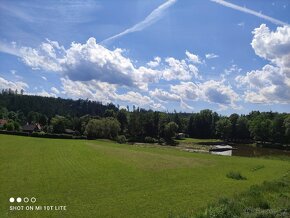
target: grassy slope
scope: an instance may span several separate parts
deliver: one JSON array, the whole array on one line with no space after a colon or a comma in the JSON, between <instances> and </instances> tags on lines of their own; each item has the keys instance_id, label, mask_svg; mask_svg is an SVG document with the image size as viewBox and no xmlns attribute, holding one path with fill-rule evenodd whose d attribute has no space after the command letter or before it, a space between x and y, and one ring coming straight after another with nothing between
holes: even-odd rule
<instances>
[{"instance_id":1,"label":"grassy slope","mask_svg":"<svg viewBox=\"0 0 290 218\"><path fill-rule=\"evenodd\" d=\"M127 145L120 145L106 141L86 141L46 139L0 135L0 217L11 217L166 217L170 214L178 214L195 212L222 196L231 196L236 193L244 191L254 184L259 184L264 181L281 177L290 167L287 161L248 158L228 157L189 153L166 148L154 148L138 147ZM43 211L25 212L8 211L10 204L7 199L19 196L37 197L37 205L67 205L69 209L65 212L47 212ZM249 179L242 181L238 181L227 178L226 174L232 170L239 171ZM255 167L263 165L263 169L252 171Z\"/></svg>"}]
</instances>

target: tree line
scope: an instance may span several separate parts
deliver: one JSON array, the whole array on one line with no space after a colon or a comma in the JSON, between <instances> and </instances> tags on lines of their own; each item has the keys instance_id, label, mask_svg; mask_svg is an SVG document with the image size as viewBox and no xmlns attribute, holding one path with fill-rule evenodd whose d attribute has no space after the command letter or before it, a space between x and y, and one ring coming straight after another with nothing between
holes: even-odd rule
<instances>
[{"instance_id":1,"label":"tree line","mask_svg":"<svg viewBox=\"0 0 290 218\"><path fill-rule=\"evenodd\" d=\"M102 138L117 139L121 141L161 142L174 143L174 138L177 133L184 133L190 137L197 138L219 138L225 140L239 141L244 140L253 140L263 142L267 142L290 143L290 113L262 112L254 111L246 115L239 115L235 113L228 116L222 116L210 110L203 110L197 113L169 113L142 109L137 107L121 109L113 104L101 104L103 103L87 100L75 100L49 97L31 96L21 94L1 92L0 97L0 119L4 119L8 121L2 128L9 130L14 130L21 131L21 127L27 123L31 124L36 123L42 125L42 131L49 133L62 134L68 129L73 130L75 134L87 136L89 138Z\"/></svg>"}]
</instances>

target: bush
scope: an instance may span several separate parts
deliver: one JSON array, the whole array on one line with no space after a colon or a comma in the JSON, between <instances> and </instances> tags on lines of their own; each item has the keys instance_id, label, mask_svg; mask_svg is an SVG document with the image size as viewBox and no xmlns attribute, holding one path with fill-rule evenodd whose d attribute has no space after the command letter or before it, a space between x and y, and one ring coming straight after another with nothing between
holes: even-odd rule
<instances>
[{"instance_id":1,"label":"bush","mask_svg":"<svg viewBox=\"0 0 290 218\"><path fill-rule=\"evenodd\" d=\"M10 122L6 124L5 123L4 128L8 130L6 131L14 131L15 127L13 122Z\"/></svg>"},{"instance_id":2,"label":"bush","mask_svg":"<svg viewBox=\"0 0 290 218\"><path fill-rule=\"evenodd\" d=\"M247 178L243 176L242 176L240 172L236 172L232 171L230 172L226 175L228 178L229 178L237 180L246 180Z\"/></svg>"},{"instance_id":3,"label":"bush","mask_svg":"<svg viewBox=\"0 0 290 218\"><path fill-rule=\"evenodd\" d=\"M163 145L165 142L166 141L162 138L161 137L158 141L158 144Z\"/></svg>"},{"instance_id":4,"label":"bush","mask_svg":"<svg viewBox=\"0 0 290 218\"><path fill-rule=\"evenodd\" d=\"M157 141L155 138L147 136L147 138L146 136L144 141L146 142L144 143L156 143Z\"/></svg>"},{"instance_id":5,"label":"bush","mask_svg":"<svg viewBox=\"0 0 290 218\"><path fill-rule=\"evenodd\" d=\"M76 136L65 134L53 134L41 132L34 132L30 135L33 137L49 138L60 139L87 139L87 137L85 136Z\"/></svg>"},{"instance_id":6,"label":"bush","mask_svg":"<svg viewBox=\"0 0 290 218\"><path fill-rule=\"evenodd\" d=\"M121 144L123 144L127 142L127 140L125 136L123 135L119 135L121 136L117 136L116 141Z\"/></svg>"},{"instance_id":7,"label":"bush","mask_svg":"<svg viewBox=\"0 0 290 218\"><path fill-rule=\"evenodd\" d=\"M25 136L29 136L30 134L26 132L24 132L10 131L0 130L0 134L14 135Z\"/></svg>"}]
</instances>

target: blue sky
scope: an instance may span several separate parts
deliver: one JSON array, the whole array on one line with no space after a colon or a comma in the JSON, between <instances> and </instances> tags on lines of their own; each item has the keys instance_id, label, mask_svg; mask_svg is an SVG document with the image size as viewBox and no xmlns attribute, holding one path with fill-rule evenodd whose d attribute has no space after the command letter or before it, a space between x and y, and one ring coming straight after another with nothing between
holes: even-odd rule
<instances>
[{"instance_id":1,"label":"blue sky","mask_svg":"<svg viewBox=\"0 0 290 218\"><path fill-rule=\"evenodd\" d=\"M82 98L105 102L112 102L121 106L132 105L164 111L180 111L193 112L208 108L223 114L238 113L247 113L252 110L289 112L290 104L290 0L269 1L259 0L252 1L232 0L196 0L192 1L178 0L127 0L119 1L115 0L83 1L78 0L48 1L19 1L0 0L0 89L24 89L26 94L60 97L77 99Z\"/></svg>"}]
</instances>

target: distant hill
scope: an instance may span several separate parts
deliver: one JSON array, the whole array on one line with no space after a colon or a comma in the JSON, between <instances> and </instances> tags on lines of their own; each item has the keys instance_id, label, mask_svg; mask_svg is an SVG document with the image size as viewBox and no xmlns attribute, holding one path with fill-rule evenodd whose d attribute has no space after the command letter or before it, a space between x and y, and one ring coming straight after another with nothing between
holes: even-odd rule
<instances>
[{"instance_id":1,"label":"distant hill","mask_svg":"<svg viewBox=\"0 0 290 218\"><path fill-rule=\"evenodd\" d=\"M56 115L56 114L64 116L68 115L75 116L79 117L88 114L94 116L102 116L107 109L112 109L116 111L119 109L113 104L107 104L105 105L100 102L79 99L79 100L66 99L49 97L36 96L16 94L2 93L0 95L0 106L7 108L10 111L17 111L21 110L25 115L31 111L38 112L44 114L48 117L52 117Z\"/></svg>"}]
</instances>

